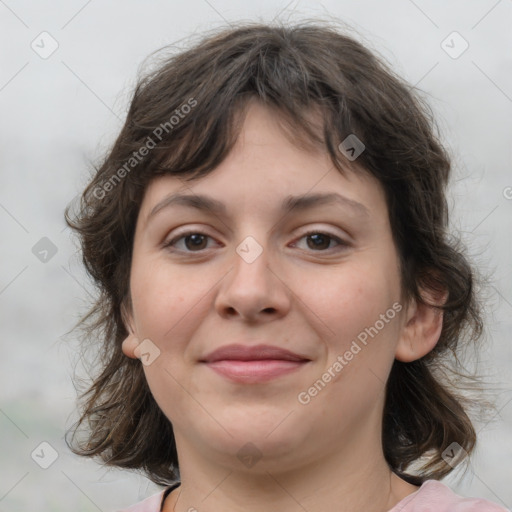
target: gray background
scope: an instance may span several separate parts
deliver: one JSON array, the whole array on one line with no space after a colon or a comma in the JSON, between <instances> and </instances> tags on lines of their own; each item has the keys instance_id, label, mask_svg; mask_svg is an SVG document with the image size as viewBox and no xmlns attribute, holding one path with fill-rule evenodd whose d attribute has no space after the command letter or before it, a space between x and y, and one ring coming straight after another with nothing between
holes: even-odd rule
<instances>
[{"instance_id":1,"label":"gray background","mask_svg":"<svg viewBox=\"0 0 512 512\"><path fill-rule=\"evenodd\" d=\"M468 473L446 480L461 494L482 496L512 506L512 380L509 369L512 362L512 273L511 269L512 197L511 154L512 116L512 0L426 1L417 0L293 2L270 0L243 3L230 0L148 1L26 1L0 0L0 167L1 173L0 206L1 251L0 282L1 345L0 374L0 510L107 511L126 506L160 490L141 476L110 470L72 455L64 444L63 434L73 421L75 392L71 379L78 352L76 334L66 334L87 307L92 289L81 267L77 247L63 221L63 210L87 182L91 161L100 158L121 126L139 65L154 50L195 33L240 20L300 20L306 17L336 17L355 27L364 40L388 59L398 73L427 93L454 159L455 173L451 196L454 226L461 231L483 273L494 273L488 292L488 342L481 354L481 369L495 388L499 414L488 416L489 423L478 425L480 442ZM47 441L59 456L47 470L40 467L31 457L31 452L39 463L51 462L52 449L38 446ZM47 237L58 252L38 253L49 246L40 238ZM40 54L58 43L58 49L50 56Z\"/></svg>"}]
</instances>

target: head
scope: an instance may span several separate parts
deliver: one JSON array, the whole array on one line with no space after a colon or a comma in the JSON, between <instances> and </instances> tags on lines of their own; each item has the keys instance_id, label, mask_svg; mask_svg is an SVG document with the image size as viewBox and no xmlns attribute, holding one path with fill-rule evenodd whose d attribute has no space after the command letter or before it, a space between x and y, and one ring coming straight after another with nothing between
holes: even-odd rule
<instances>
[{"instance_id":1,"label":"head","mask_svg":"<svg viewBox=\"0 0 512 512\"><path fill-rule=\"evenodd\" d=\"M378 437L385 459L394 472L413 482L444 476L452 469L440 455L454 441L471 453L476 435L459 398L436 369L481 334L481 322L473 291L471 267L449 237L445 192L450 170L450 159L438 140L430 109L413 90L363 45L327 26L309 25L291 27L246 25L214 34L167 61L137 85L123 130L84 193L78 217L67 221L81 237L84 264L100 290L97 302L86 320L101 334L104 364L86 395L80 423L90 429L86 443L74 450L121 467L142 469L157 483L168 483L178 476L176 445L197 444L207 458L233 457L250 441L263 454L262 467L289 467L314 460L314 455L335 445L340 449L355 436ZM270 344L301 355L300 368L273 380L240 385L220 375L205 363L213 350L232 343ZM422 466L413 474L407 470L422 457ZM268 434L292 410L281 429Z\"/></svg>"}]
</instances>

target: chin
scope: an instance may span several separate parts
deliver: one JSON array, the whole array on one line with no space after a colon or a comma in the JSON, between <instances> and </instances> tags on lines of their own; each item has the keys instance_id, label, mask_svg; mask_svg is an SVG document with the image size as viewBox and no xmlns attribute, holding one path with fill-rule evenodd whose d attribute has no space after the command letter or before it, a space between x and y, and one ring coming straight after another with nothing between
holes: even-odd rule
<instances>
[{"instance_id":1,"label":"chin","mask_svg":"<svg viewBox=\"0 0 512 512\"><path fill-rule=\"evenodd\" d=\"M212 437L209 447L215 453L212 453L215 461L223 460L226 467L233 471L257 473L264 474L277 471L281 472L291 470L300 464L299 459L302 455L300 448L302 444L299 440L292 439L288 436L269 436L265 433L248 429L245 433L241 429L238 435L233 437L225 437L217 443Z\"/></svg>"},{"instance_id":2,"label":"chin","mask_svg":"<svg viewBox=\"0 0 512 512\"><path fill-rule=\"evenodd\" d=\"M233 459L238 466L238 459L242 462L245 457L260 460L261 465L258 461L258 466L270 468L278 460L280 465L289 458L297 456L305 441L305 434L299 427L291 421L283 420L286 416L282 411L280 415L268 415L262 418L255 410L254 415L248 413L243 420L226 422L229 434L223 430L217 429L208 432L202 431L200 435L204 442L217 452L217 456L224 454Z\"/></svg>"}]
</instances>

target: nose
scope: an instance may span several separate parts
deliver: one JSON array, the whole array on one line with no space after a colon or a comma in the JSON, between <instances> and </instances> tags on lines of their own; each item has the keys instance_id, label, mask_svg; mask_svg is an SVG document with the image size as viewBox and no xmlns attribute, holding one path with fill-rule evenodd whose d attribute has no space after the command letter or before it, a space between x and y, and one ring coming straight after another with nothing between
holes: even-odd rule
<instances>
[{"instance_id":1,"label":"nose","mask_svg":"<svg viewBox=\"0 0 512 512\"><path fill-rule=\"evenodd\" d=\"M246 322L255 323L271 321L285 316L290 311L290 303L291 291L285 282L284 276L279 275L278 265L274 265L269 261L267 249L263 249L262 253L253 261L247 260L234 251L231 263L231 269L221 283L220 289L215 300L215 308L219 315L225 318L237 318Z\"/></svg>"}]
</instances>

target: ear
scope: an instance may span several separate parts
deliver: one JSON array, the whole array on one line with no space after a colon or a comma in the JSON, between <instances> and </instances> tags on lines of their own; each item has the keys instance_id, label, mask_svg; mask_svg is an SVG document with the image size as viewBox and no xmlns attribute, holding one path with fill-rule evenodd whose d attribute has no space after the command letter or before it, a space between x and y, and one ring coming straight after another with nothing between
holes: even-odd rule
<instances>
[{"instance_id":1,"label":"ear","mask_svg":"<svg viewBox=\"0 0 512 512\"><path fill-rule=\"evenodd\" d=\"M405 324L400 335L395 354L396 359L403 362L410 362L419 359L432 351L438 342L442 331L443 323L443 311L434 306L440 306L446 302L448 295L447 291L441 293L427 292L424 290L421 292L424 302L412 299L406 312L406 317Z\"/></svg>"},{"instance_id":2,"label":"ear","mask_svg":"<svg viewBox=\"0 0 512 512\"><path fill-rule=\"evenodd\" d=\"M133 319L131 313L125 303L123 302L121 306L121 313L125 326L129 333L126 339L122 343L122 350L125 355L130 358L135 359L139 359L139 354L137 349L140 343L136 335L136 331L133 328Z\"/></svg>"}]
</instances>

